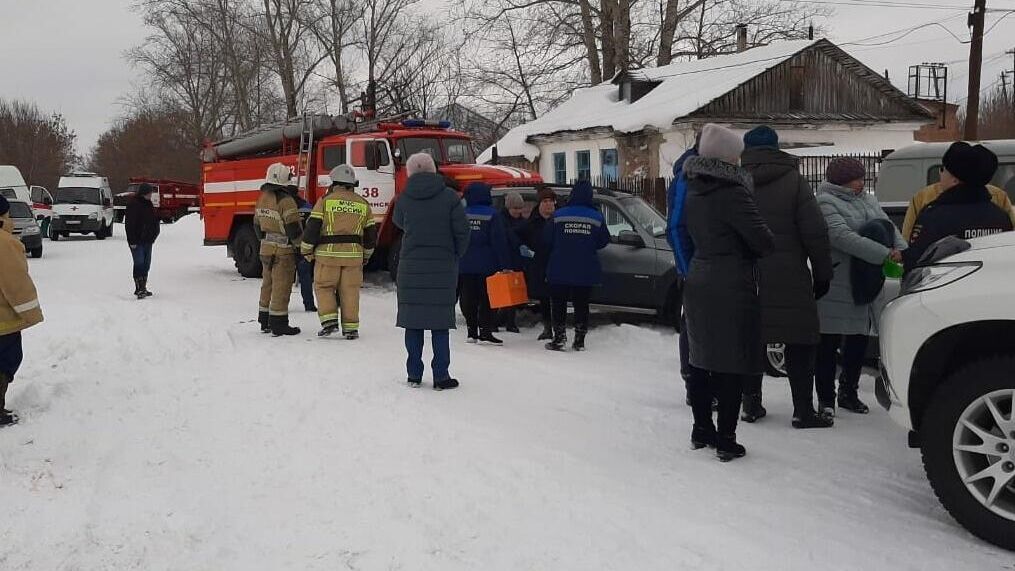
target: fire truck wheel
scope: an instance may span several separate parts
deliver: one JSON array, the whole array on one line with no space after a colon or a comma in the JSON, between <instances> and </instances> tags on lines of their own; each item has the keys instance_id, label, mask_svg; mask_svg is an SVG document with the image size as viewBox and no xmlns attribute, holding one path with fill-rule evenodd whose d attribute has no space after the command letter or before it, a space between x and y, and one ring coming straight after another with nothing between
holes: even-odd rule
<instances>
[{"instance_id":1,"label":"fire truck wheel","mask_svg":"<svg viewBox=\"0 0 1015 571\"><path fill-rule=\"evenodd\" d=\"M259 256L260 245L252 225L245 224L236 230L233 240L232 249L236 269L244 278L258 278L262 276L262 267Z\"/></svg>"}]
</instances>

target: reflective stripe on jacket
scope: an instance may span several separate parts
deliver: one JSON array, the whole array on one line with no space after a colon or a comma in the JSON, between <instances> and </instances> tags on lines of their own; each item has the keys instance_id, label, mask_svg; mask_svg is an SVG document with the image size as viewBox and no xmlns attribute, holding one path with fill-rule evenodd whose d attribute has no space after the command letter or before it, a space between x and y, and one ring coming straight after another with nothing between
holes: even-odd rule
<instances>
[{"instance_id":1,"label":"reflective stripe on jacket","mask_svg":"<svg viewBox=\"0 0 1015 571\"><path fill-rule=\"evenodd\" d=\"M0 335L6 335L23 330L43 321L43 317L34 283L31 278L23 244L11 234L9 229L13 227L13 222L8 216L0 217Z\"/></svg>"},{"instance_id":2,"label":"reflective stripe on jacket","mask_svg":"<svg viewBox=\"0 0 1015 571\"><path fill-rule=\"evenodd\" d=\"M317 260L325 264L340 265L359 264L370 258L376 245L377 231L369 203L350 189L336 186L317 202L309 216L301 247L301 254L306 255L313 254Z\"/></svg>"},{"instance_id":3,"label":"reflective stripe on jacket","mask_svg":"<svg viewBox=\"0 0 1015 571\"><path fill-rule=\"evenodd\" d=\"M254 222L255 230L261 241L260 256L266 256L295 253L295 244L299 243L302 233L302 225L296 201L281 187L266 184L262 187L260 195L255 206L255 217Z\"/></svg>"}]
</instances>

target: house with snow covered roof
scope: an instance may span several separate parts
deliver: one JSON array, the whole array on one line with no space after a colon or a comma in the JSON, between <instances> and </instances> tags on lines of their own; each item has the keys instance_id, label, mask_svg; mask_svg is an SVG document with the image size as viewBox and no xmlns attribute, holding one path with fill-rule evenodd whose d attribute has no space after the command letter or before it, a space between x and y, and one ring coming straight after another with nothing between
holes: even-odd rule
<instances>
[{"instance_id":1,"label":"house with snow covered roof","mask_svg":"<svg viewBox=\"0 0 1015 571\"><path fill-rule=\"evenodd\" d=\"M669 175L674 161L691 145L704 123L715 122L743 132L764 123L778 130L783 148L808 148L806 154L875 153L913 143L915 131L935 119L932 113L892 85L889 81L826 39L781 42L731 55L676 63L661 67L621 72L609 82L575 91L570 99L538 119L514 128L480 156L479 162L497 161L537 169L546 181L565 182L580 178L656 177Z\"/></svg>"}]
</instances>

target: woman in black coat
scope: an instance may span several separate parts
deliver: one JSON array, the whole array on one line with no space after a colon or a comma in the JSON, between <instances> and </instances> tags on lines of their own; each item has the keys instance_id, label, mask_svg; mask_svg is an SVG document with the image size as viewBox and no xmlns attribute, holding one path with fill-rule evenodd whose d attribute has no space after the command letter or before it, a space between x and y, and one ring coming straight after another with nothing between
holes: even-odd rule
<instances>
[{"instance_id":1,"label":"woman in black coat","mask_svg":"<svg viewBox=\"0 0 1015 571\"><path fill-rule=\"evenodd\" d=\"M777 133L766 125L750 130L744 137L746 148L742 156L743 167L751 174L754 185L754 195L760 214L775 236L775 252L759 262L763 344L782 344L794 405L792 425L797 428L829 428L834 420L816 414L814 407L815 356L820 337L816 299L828 292L833 273L828 230L812 189L799 171L799 159L778 149ZM762 403L762 375L757 375L745 386L742 420L752 422L767 415Z\"/></svg>"},{"instance_id":2,"label":"woman in black coat","mask_svg":"<svg viewBox=\"0 0 1015 571\"><path fill-rule=\"evenodd\" d=\"M155 188L145 182L139 185L136 195L130 199L125 212L125 232L133 260L133 274L135 285L134 295L140 300L153 295L147 288L147 280L151 265L153 245L160 233L160 227L158 218L150 197Z\"/></svg>"},{"instance_id":3,"label":"woman in black coat","mask_svg":"<svg viewBox=\"0 0 1015 571\"><path fill-rule=\"evenodd\" d=\"M417 153L407 159L406 166L409 177L405 190L400 194L394 208L393 223L403 231L397 277L398 308L396 326L405 329L405 344L407 352L407 380L412 387L421 385L424 368L422 357L425 330L430 330L434 355L432 366L434 389L455 389L460 383L450 375L450 351L449 330L456 327L455 306L460 260L468 248L470 229L459 194L446 186L444 177L437 174L433 159L427 153Z\"/></svg>"},{"instance_id":4,"label":"woman in black coat","mask_svg":"<svg viewBox=\"0 0 1015 571\"><path fill-rule=\"evenodd\" d=\"M757 260L774 251L774 240L754 201L750 175L737 166L743 147L742 138L729 130L709 123L703 130L698 155L684 163L689 186L686 204L688 230L695 248L684 290L691 365L694 369L690 385L694 425L691 437L694 448L715 445L719 460L726 461L743 456L747 451L736 442L736 430L744 381L764 371L761 343L761 306L759 296ZM712 420L711 402L713 393L719 400L718 431Z\"/></svg>"},{"instance_id":5,"label":"woman in black coat","mask_svg":"<svg viewBox=\"0 0 1015 571\"><path fill-rule=\"evenodd\" d=\"M545 187L540 189L537 196L538 204L531 212L527 224L521 229L524 245L527 249L526 263L524 268L528 293L530 298L539 301L543 329L537 340L549 340L553 338L550 296L549 288L546 282L546 272L549 259L549 248L545 245L544 234L546 226L551 223L557 204L557 195L550 189Z\"/></svg>"}]
</instances>

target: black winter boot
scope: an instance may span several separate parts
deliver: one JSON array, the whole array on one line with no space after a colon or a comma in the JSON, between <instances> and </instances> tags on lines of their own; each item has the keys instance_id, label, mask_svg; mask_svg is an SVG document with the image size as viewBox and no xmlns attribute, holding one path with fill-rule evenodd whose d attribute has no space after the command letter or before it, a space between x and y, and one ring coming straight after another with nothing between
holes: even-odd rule
<instances>
[{"instance_id":1,"label":"black winter boot","mask_svg":"<svg viewBox=\"0 0 1015 571\"><path fill-rule=\"evenodd\" d=\"M6 406L6 400L5 402L7 388L11 379L4 373L0 373L0 428L17 424L19 418L15 413L5 408Z\"/></svg>"},{"instance_id":2,"label":"black winter boot","mask_svg":"<svg viewBox=\"0 0 1015 571\"><path fill-rule=\"evenodd\" d=\"M269 317L269 313L266 311L259 311L258 316L258 322L260 325L262 333L271 333L271 326Z\"/></svg>"},{"instance_id":3,"label":"black winter boot","mask_svg":"<svg viewBox=\"0 0 1015 571\"><path fill-rule=\"evenodd\" d=\"M553 340L545 345L545 349L553 351L564 351L567 343L566 329L562 328L555 328Z\"/></svg>"},{"instance_id":4,"label":"black winter boot","mask_svg":"<svg viewBox=\"0 0 1015 571\"><path fill-rule=\"evenodd\" d=\"M281 316L270 316L271 334L272 332L273 337L288 336L292 336L300 334L301 330L297 327L293 327L289 325L288 315L283 315Z\"/></svg>"},{"instance_id":5,"label":"black winter boot","mask_svg":"<svg viewBox=\"0 0 1015 571\"><path fill-rule=\"evenodd\" d=\"M553 336L553 331L552 326L548 323L544 323L542 331L536 340L541 341L552 340Z\"/></svg>"},{"instance_id":6,"label":"black winter boot","mask_svg":"<svg viewBox=\"0 0 1015 571\"><path fill-rule=\"evenodd\" d=\"M144 298L152 296L153 292L149 291L147 288L147 277L140 277L140 295Z\"/></svg>"},{"instance_id":7,"label":"black winter boot","mask_svg":"<svg viewBox=\"0 0 1015 571\"><path fill-rule=\"evenodd\" d=\"M493 335L492 331L488 330L485 330L480 333L478 340L481 342L486 343L497 346L503 345L503 341Z\"/></svg>"},{"instance_id":8,"label":"black winter boot","mask_svg":"<svg viewBox=\"0 0 1015 571\"><path fill-rule=\"evenodd\" d=\"M752 394L745 394L742 407L741 420L750 423L754 423L767 415L767 411L762 404L762 394L760 392Z\"/></svg>"},{"instance_id":9,"label":"black winter boot","mask_svg":"<svg viewBox=\"0 0 1015 571\"><path fill-rule=\"evenodd\" d=\"M470 327L468 330L467 338L466 342L472 344L478 343L479 339L479 333L477 328Z\"/></svg>"},{"instance_id":10,"label":"black winter boot","mask_svg":"<svg viewBox=\"0 0 1015 571\"><path fill-rule=\"evenodd\" d=\"M141 282L140 278L134 276L135 290L133 294L139 299L143 299L143 296L141 294L142 289Z\"/></svg>"},{"instance_id":11,"label":"black winter boot","mask_svg":"<svg viewBox=\"0 0 1015 571\"><path fill-rule=\"evenodd\" d=\"M422 379L416 379L409 377L407 380L408 386L412 388L417 388L421 387Z\"/></svg>"},{"instance_id":12,"label":"black winter boot","mask_svg":"<svg viewBox=\"0 0 1015 571\"><path fill-rule=\"evenodd\" d=\"M834 418L819 414L812 409L806 409L794 413L792 420L792 427L799 429L824 428L831 428L834 424Z\"/></svg>"},{"instance_id":13,"label":"black winter boot","mask_svg":"<svg viewBox=\"0 0 1015 571\"><path fill-rule=\"evenodd\" d=\"M328 322L322 326L322 329L318 333L318 337L328 337L341 330L337 322Z\"/></svg>"},{"instance_id":14,"label":"black winter boot","mask_svg":"<svg viewBox=\"0 0 1015 571\"><path fill-rule=\"evenodd\" d=\"M459 383L456 379L450 378L451 379L438 380L434 380L433 389L439 391L453 389L459 387Z\"/></svg>"},{"instance_id":15,"label":"black winter boot","mask_svg":"<svg viewBox=\"0 0 1015 571\"><path fill-rule=\"evenodd\" d=\"M837 403L839 407L853 412L859 414L865 414L869 413L869 407L859 399L857 393L854 391L841 392L841 390L838 395Z\"/></svg>"},{"instance_id":16,"label":"black winter boot","mask_svg":"<svg viewBox=\"0 0 1015 571\"><path fill-rule=\"evenodd\" d=\"M706 447L715 448L717 444L717 436L714 428L710 428L706 427L702 428L696 426L692 428L691 439L692 449L697 450Z\"/></svg>"},{"instance_id":17,"label":"black winter boot","mask_svg":"<svg viewBox=\"0 0 1015 571\"><path fill-rule=\"evenodd\" d=\"M746 449L741 445L736 442L735 435L718 435L716 441L716 454L718 459L722 462L728 462L735 459L744 457L746 454Z\"/></svg>"},{"instance_id":18,"label":"black winter boot","mask_svg":"<svg viewBox=\"0 0 1015 571\"><path fill-rule=\"evenodd\" d=\"M585 339L587 332L587 330L583 328L576 328L575 333L575 337L572 346L573 350L581 352L585 350Z\"/></svg>"}]
</instances>

